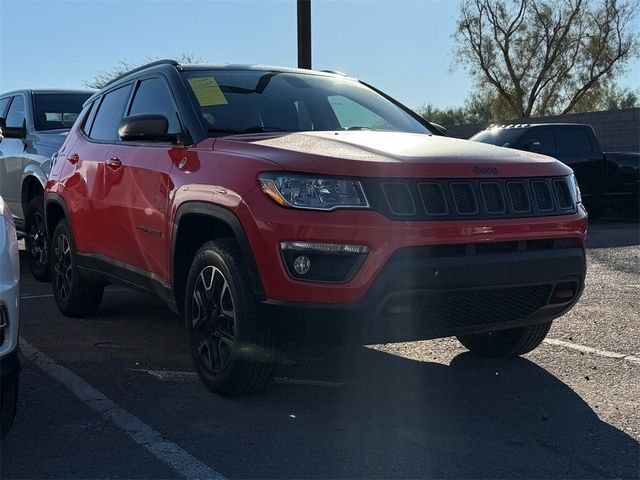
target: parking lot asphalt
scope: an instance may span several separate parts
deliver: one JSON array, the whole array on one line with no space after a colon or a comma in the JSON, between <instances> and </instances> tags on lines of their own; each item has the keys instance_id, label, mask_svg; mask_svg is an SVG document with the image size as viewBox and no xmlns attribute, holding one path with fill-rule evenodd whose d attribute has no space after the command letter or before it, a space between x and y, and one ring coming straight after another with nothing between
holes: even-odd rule
<instances>
[{"instance_id":1,"label":"parking lot asphalt","mask_svg":"<svg viewBox=\"0 0 640 480\"><path fill-rule=\"evenodd\" d=\"M590 226L587 287L576 309L556 321L546 343L521 359L487 360L468 353L453 339L446 339L345 349L304 347L291 352L277 373L277 382L262 394L231 400L211 394L192 371L180 318L170 313L159 299L116 287L108 287L99 314L83 320L64 318L57 310L48 284L35 282L28 273L23 255L22 317L21 334L27 361L22 376L17 419L0 449L1 478L177 478L182 477L277 478L640 478L640 232L638 223L604 221Z\"/></svg>"}]
</instances>

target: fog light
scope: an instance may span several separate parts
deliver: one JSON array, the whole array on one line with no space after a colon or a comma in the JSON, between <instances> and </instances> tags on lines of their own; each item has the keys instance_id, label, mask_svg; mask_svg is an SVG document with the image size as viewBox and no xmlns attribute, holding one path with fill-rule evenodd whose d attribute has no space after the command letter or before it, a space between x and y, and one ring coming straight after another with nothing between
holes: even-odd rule
<instances>
[{"instance_id":1,"label":"fog light","mask_svg":"<svg viewBox=\"0 0 640 480\"><path fill-rule=\"evenodd\" d=\"M369 250L367 246L346 244L335 244L298 241L281 242L280 246L283 262L290 276L296 279L313 282L343 283L351 280L365 260Z\"/></svg>"},{"instance_id":2,"label":"fog light","mask_svg":"<svg viewBox=\"0 0 640 480\"><path fill-rule=\"evenodd\" d=\"M300 275L304 275L308 273L311 267L311 260L306 256L302 255L297 257L294 261L293 267L296 273Z\"/></svg>"}]
</instances>

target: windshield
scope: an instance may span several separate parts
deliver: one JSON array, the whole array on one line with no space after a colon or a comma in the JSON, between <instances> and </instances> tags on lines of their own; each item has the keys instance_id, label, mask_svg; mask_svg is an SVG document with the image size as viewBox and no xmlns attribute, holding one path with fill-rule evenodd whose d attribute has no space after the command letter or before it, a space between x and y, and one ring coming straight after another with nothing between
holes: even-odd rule
<instances>
[{"instance_id":1,"label":"windshield","mask_svg":"<svg viewBox=\"0 0 640 480\"><path fill-rule=\"evenodd\" d=\"M518 140L522 135L525 130L522 129L491 128L480 132L470 138L470 140L505 147L513 147Z\"/></svg>"},{"instance_id":2,"label":"windshield","mask_svg":"<svg viewBox=\"0 0 640 480\"><path fill-rule=\"evenodd\" d=\"M45 94L35 94L35 124L36 130L42 131L58 129L67 129L72 126L82 109L84 102L90 97L90 93L50 93Z\"/></svg>"},{"instance_id":3,"label":"windshield","mask_svg":"<svg viewBox=\"0 0 640 480\"><path fill-rule=\"evenodd\" d=\"M200 112L204 126L211 135L276 131L384 130L430 134L429 130L404 110L371 89L352 79L318 75L262 71L209 70L183 72L192 95L193 103Z\"/></svg>"}]
</instances>

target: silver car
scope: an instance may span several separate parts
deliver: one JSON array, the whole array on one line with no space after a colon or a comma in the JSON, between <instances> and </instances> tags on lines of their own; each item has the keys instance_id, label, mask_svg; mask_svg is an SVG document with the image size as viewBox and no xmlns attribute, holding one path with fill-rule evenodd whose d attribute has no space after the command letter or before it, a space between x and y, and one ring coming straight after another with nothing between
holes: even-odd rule
<instances>
[{"instance_id":1,"label":"silver car","mask_svg":"<svg viewBox=\"0 0 640 480\"><path fill-rule=\"evenodd\" d=\"M16 229L11 213L4 201L0 196L0 379L1 383L0 388L0 435L4 437L12 424L15 416L17 402L19 375L22 365L22 359L18 344L20 309L20 279L19 256Z\"/></svg>"}]
</instances>

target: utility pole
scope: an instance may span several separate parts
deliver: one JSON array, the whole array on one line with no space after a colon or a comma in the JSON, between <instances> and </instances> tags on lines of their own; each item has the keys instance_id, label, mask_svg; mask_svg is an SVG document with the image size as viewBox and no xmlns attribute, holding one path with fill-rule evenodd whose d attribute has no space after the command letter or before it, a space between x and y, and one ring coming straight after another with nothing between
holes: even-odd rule
<instances>
[{"instance_id":1,"label":"utility pole","mask_svg":"<svg viewBox=\"0 0 640 480\"><path fill-rule=\"evenodd\" d=\"M298 68L308 69L312 69L311 52L311 0L297 0L297 31L298 53Z\"/></svg>"}]
</instances>

